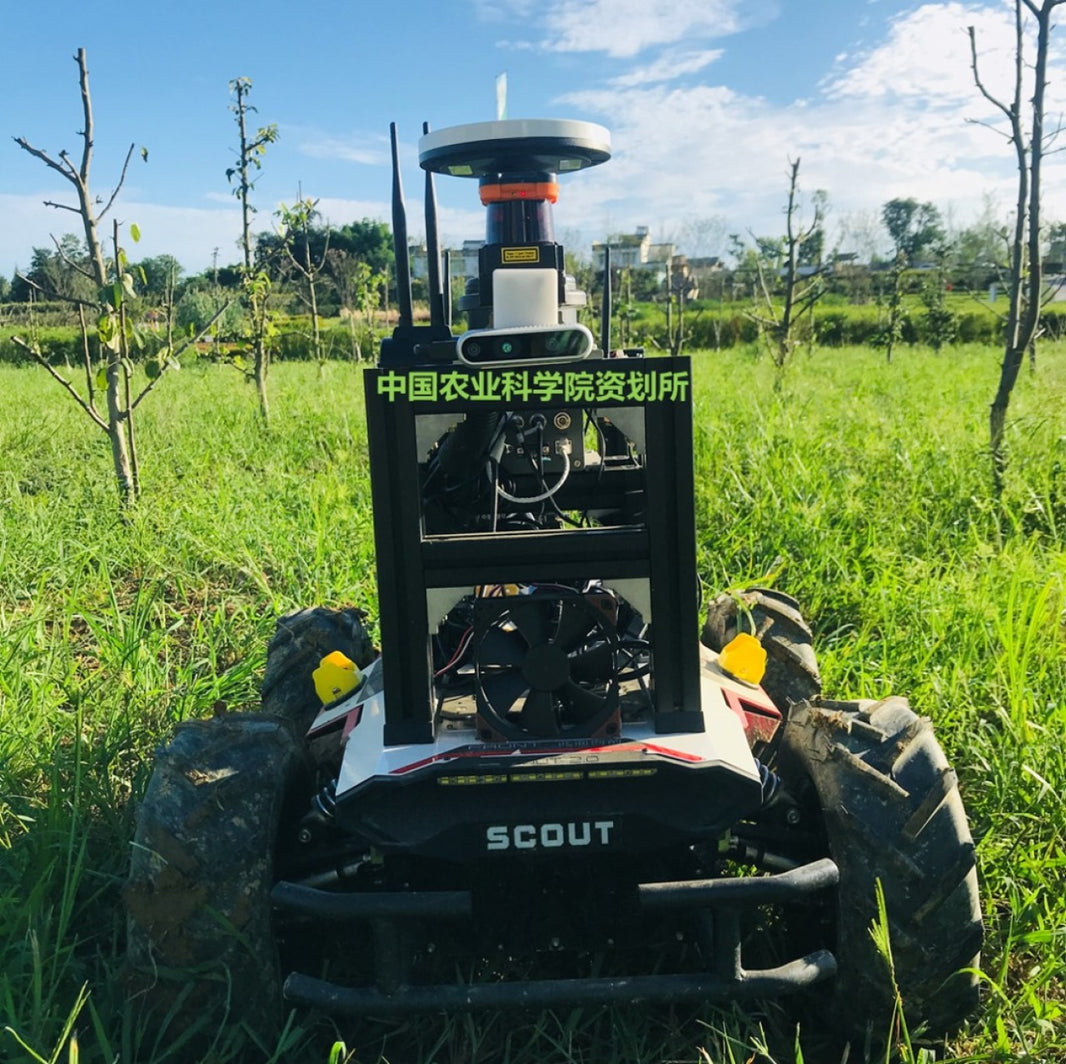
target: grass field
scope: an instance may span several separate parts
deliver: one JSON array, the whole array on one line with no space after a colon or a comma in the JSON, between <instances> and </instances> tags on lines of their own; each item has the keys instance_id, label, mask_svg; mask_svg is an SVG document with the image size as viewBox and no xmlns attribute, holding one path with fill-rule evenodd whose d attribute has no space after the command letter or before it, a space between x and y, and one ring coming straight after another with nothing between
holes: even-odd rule
<instances>
[{"instance_id":1,"label":"grass field","mask_svg":"<svg viewBox=\"0 0 1066 1064\"><path fill-rule=\"evenodd\" d=\"M105 439L41 370L0 368L0 1061L68 1061L75 1029L80 1061L179 1061L181 1056L142 1043L136 1011L124 991L121 895L135 803L146 784L154 748L177 720L254 707L266 645L278 614L299 605L357 603L376 613L367 456L358 369L280 364L271 377L273 425L267 434L257 421L255 395L226 367L193 364L164 382L139 412L143 502L120 522ZM1066 345L1043 347L1037 374L1021 378L1011 412L1011 466L1003 502L991 499L985 417L998 371L992 348L898 349L891 364L864 348L825 350L798 359L778 392L769 365L744 349L696 356L697 515L700 571L706 593L768 581L799 598L814 628L826 692L839 697L902 693L931 718L959 774L978 849L987 927L984 1004L967 1029L928 1060L1066 1062ZM753 1014L707 1009L696 1015L592 1012L542 1017L516 1029L500 1016L365 1032L333 1030L295 1016L282 1045L253 1059L323 1062L341 1035L360 1062L678 1061L708 1064L759 1059L760 1026L781 1030L780 1009ZM233 1060L222 1031L214 1060Z\"/></svg>"}]
</instances>

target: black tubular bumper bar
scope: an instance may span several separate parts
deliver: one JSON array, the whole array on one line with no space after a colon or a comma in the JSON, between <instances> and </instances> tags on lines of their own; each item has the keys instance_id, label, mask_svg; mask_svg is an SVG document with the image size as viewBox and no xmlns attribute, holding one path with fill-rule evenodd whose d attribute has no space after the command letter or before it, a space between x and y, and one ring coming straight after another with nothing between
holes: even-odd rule
<instances>
[{"instance_id":1,"label":"black tubular bumper bar","mask_svg":"<svg viewBox=\"0 0 1066 1064\"><path fill-rule=\"evenodd\" d=\"M390 995L373 988L344 988L295 972L284 983L284 997L292 1003L316 1007L335 1014L360 1015L381 1015L502 1008L544 1009L616 1002L635 1004L734 1000L771 997L805 987L834 976L838 967L832 954L823 950L775 969L741 973L738 979L728 980L707 974L642 976L630 977L402 987Z\"/></svg>"},{"instance_id":2,"label":"black tubular bumper bar","mask_svg":"<svg viewBox=\"0 0 1066 1064\"><path fill-rule=\"evenodd\" d=\"M802 901L809 895L837 885L839 874L836 864L828 857L785 872L766 876L645 884L638 887L641 905L648 910L743 906L779 904Z\"/></svg>"},{"instance_id":3,"label":"black tubular bumper bar","mask_svg":"<svg viewBox=\"0 0 1066 1064\"><path fill-rule=\"evenodd\" d=\"M825 858L780 874L757 877L647 884L639 886L640 905L648 911L692 910L707 948L709 971L693 973L466 984L406 985L399 924L409 918L464 919L471 915L471 899L468 892L341 894L280 882L271 894L276 906L310 916L368 921L372 924L377 977L375 987L347 988L298 973L289 974L284 984L285 1000L347 1015L380 1015L501 1008L540 1009L612 1002L633 1003L716 1001L772 997L797 990L833 977L838 969L833 954L823 949L771 969L745 970L741 964L740 911L755 905L797 903L838 884L839 874L834 861Z\"/></svg>"},{"instance_id":4,"label":"black tubular bumper bar","mask_svg":"<svg viewBox=\"0 0 1066 1064\"><path fill-rule=\"evenodd\" d=\"M282 881L275 885L271 893L272 902L278 907L304 915L336 920L414 919L420 918L453 919L472 917L472 897L467 891L435 892L337 893Z\"/></svg>"}]
</instances>

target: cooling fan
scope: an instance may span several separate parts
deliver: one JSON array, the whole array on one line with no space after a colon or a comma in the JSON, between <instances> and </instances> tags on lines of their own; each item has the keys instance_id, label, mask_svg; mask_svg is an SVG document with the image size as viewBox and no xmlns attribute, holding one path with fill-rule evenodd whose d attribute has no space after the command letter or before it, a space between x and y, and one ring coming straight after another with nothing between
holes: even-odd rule
<instances>
[{"instance_id":1,"label":"cooling fan","mask_svg":"<svg viewBox=\"0 0 1066 1064\"><path fill-rule=\"evenodd\" d=\"M619 725L618 635L613 618L618 602L606 591L588 594L553 590L500 598L479 598L475 608L474 635L475 687L479 735L488 741L530 738L571 738L618 734Z\"/></svg>"}]
</instances>

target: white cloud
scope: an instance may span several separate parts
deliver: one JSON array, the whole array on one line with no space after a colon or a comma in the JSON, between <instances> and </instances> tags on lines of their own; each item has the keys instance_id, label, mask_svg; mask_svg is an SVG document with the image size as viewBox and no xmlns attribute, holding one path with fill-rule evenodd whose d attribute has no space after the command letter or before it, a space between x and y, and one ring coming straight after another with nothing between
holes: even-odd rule
<instances>
[{"instance_id":1,"label":"white cloud","mask_svg":"<svg viewBox=\"0 0 1066 1064\"><path fill-rule=\"evenodd\" d=\"M334 197L317 198L317 210L322 218L334 227L363 219L384 220L388 218L390 213L389 204L383 200L356 200Z\"/></svg>"},{"instance_id":2,"label":"white cloud","mask_svg":"<svg viewBox=\"0 0 1066 1064\"><path fill-rule=\"evenodd\" d=\"M190 274L209 266L213 248L218 247L220 263L236 261L241 215L236 205L228 209L174 207L148 203L121 201L113 209L122 223L136 222L141 232L141 241L135 245L126 237L126 251L133 261L162 254L172 254ZM70 232L82 235L80 221L75 215L43 206L44 199L61 200L63 192L46 191L32 195L0 194L0 214L5 220L3 245L0 249L0 275L11 278L16 266L22 270L29 266L29 249L33 247L53 248L51 235L58 237Z\"/></svg>"},{"instance_id":3,"label":"white cloud","mask_svg":"<svg viewBox=\"0 0 1066 1064\"><path fill-rule=\"evenodd\" d=\"M690 39L710 39L728 36L753 23L765 21L775 14L776 4L764 4L753 17L751 6L739 0L674 0L668 6L642 0L553 0L531 17L527 0L506 0L498 5L492 17L498 21L501 9L543 31L542 48L560 52L602 53L617 58L629 58L653 47L673 44ZM486 5L478 7L486 19Z\"/></svg>"},{"instance_id":4,"label":"white cloud","mask_svg":"<svg viewBox=\"0 0 1066 1064\"><path fill-rule=\"evenodd\" d=\"M238 245L241 224L239 207L233 199L233 206L226 208L192 208L133 202L122 204L120 217L137 223L141 231L141 241L136 245L127 245L127 254L134 260L165 254L173 255L191 275L210 267L213 252L217 247L219 264L235 263L241 256Z\"/></svg>"},{"instance_id":5,"label":"white cloud","mask_svg":"<svg viewBox=\"0 0 1066 1064\"><path fill-rule=\"evenodd\" d=\"M735 0L682 0L669 7L630 0L548 0L535 8L530 0L484 0L484 15L509 28L524 15L534 47L641 57L627 64L607 63L598 86L551 101L610 127L616 156L609 164L563 180L555 227L576 250L607 231L649 225L657 238L681 230L686 222L720 213L732 232L779 232L790 158L801 157L800 187L828 190L833 219L879 213L882 203L898 195L930 200L965 224L980 211L984 193L993 193L1006 210L1013 201L1013 157L1004 139L978 123L1000 118L973 86L966 26L975 25L983 77L993 92L1007 96L1014 33L1006 0L928 2L889 22L880 42L865 50L842 49L818 87L800 86L803 97L781 104L716 83L718 50L706 45L740 29L751 8ZM138 222L144 236L137 255L173 253L191 273L209 266L212 247L220 247L220 261L236 261L239 217L236 201L224 187L188 209L150 205L148 192L120 205L120 217ZM77 218L40 205L65 193L46 189L32 196L0 195L0 273L10 277L16 255L25 267L31 246L50 246L49 235L77 230ZM346 159L360 166L386 164L389 149L383 137L334 135L304 126L290 136L305 156ZM443 240L452 245L485 231L474 183L438 182ZM323 198L319 208L333 224L390 216L383 177L380 199ZM1066 219L1066 153L1045 159L1045 217ZM1049 115L1057 116L1066 101L1066 32L1060 32L1050 83ZM410 234L419 236L421 188L412 182L408 192ZM407 176L415 164L413 142L401 143ZM272 211L264 191L259 219L266 228ZM593 77L598 63L582 56L581 64ZM774 15L770 6L760 9L763 21Z\"/></svg>"},{"instance_id":6,"label":"white cloud","mask_svg":"<svg viewBox=\"0 0 1066 1064\"><path fill-rule=\"evenodd\" d=\"M239 261L240 210L233 196L219 196L219 208L192 208L165 206L146 202L124 202L115 207L122 222L136 222L141 232L141 241L135 245L126 238L127 251L132 261L161 254L172 254L190 275L209 268L216 247L219 265ZM32 195L0 194L0 216L6 218L0 252L0 275L11 279L16 267L26 269L29 265L31 247L53 247L50 234L60 237L69 231L81 236L80 221L73 215L42 206L43 199L59 199L63 192L47 191ZM321 217L333 227L367 219L391 223L391 207L388 201L322 197L317 204ZM459 246L464 239L483 235L485 223L483 210L475 206L455 208L442 204L439 213L439 226L444 246ZM277 204L262 204L252 225L256 232L270 228ZM423 237L420 205L409 201L409 233L414 240ZM469 181L469 203L477 204L476 183Z\"/></svg>"},{"instance_id":7,"label":"white cloud","mask_svg":"<svg viewBox=\"0 0 1066 1064\"><path fill-rule=\"evenodd\" d=\"M926 4L907 15L893 19L888 39L883 44L859 56L843 57L838 63L838 68L850 60L850 65L825 83L826 95L832 98L892 98L926 102L931 106L944 107L975 100L968 26L974 28L982 76L998 94L1006 93L1013 53L1013 20L1006 8L949 2Z\"/></svg>"},{"instance_id":8,"label":"white cloud","mask_svg":"<svg viewBox=\"0 0 1066 1064\"><path fill-rule=\"evenodd\" d=\"M975 24L981 63L992 89L1000 93L1009 72L1013 30L1001 4L979 6L952 2L929 3L893 21L883 45L841 60L816 92L782 106L711 83L686 89L638 82L567 94L560 101L607 124L617 152L612 162L566 184L558 212L568 225L581 227L592 236L602 236L606 219L616 229L645 224L661 235L676 231L689 219L726 214L731 231L779 232L790 158L802 158L800 181L803 190L827 189L833 214L839 217L854 211L877 211L888 200L901 195L932 201L964 224L978 213L986 192L1010 204L1014 180L1013 155L1005 140L979 123L999 117L973 84L966 26ZM1056 155L1046 159L1044 217L1066 218L1066 162ZM1050 93L1061 96L1066 71L1061 66L1051 73ZM1059 104L1053 100L1048 112L1056 114Z\"/></svg>"},{"instance_id":9,"label":"white cloud","mask_svg":"<svg viewBox=\"0 0 1066 1064\"><path fill-rule=\"evenodd\" d=\"M320 134L308 134L299 143L299 152L312 158L329 159L337 159L362 165L377 166L389 164L389 145L378 138L354 137L337 137Z\"/></svg>"},{"instance_id":10,"label":"white cloud","mask_svg":"<svg viewBox=\"0 0 1066 1064\"><path fill-rule=\"evenodd\" d=\"M4 219L4 223L0 253L0 275L10 279L16 267L23 270L29 267L30 249L34 247L52 248L51 233L58 237L79 229L79 221L74 215L43 206L43 200L61 201L62 190L50 190L32 195L0 194L0 214Z\"/></svg>"},{"instance_id":11,"label":"white cloud","mask_svg":"<svg viewBox=\"0 0 1066 1064\"><path fill-rule=\"evenodd\" d=\"M685 75L698 72L721 57L723 53L721 49L696 51L668 51L648 65L634 69L611 80L611 84L619 89L674 80Z\"/></svg>"}]
</instances>

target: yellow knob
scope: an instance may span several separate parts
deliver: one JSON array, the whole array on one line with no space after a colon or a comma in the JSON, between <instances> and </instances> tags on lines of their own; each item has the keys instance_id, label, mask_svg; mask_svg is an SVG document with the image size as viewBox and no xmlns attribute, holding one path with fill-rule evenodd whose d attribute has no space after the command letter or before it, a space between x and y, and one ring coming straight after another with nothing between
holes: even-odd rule
<instances>
[{"instance_id":1,"label":"yellow knob","mask_svg":"<svg viewBox=\"0 0 1066 1064\"><path fill-rule=\"evenodd\" d=\"M722 669L734 677L747 683L756 685L760 683L766 671L767 653L758 639L748 633L738 633L729 643L724 646L719 656L719 664Z\"/></svg>"},{"instance_id":2,"label":"yellow knob","mask_svg":"<svg viewBox=\"0 0 1066 1064\"><path fill-rule=\"evenodd\" d=\"M327 705L350 693L358 687L362 679L360 671L353 661L339 651L334 651L321 659L319 667L312 673L316 692L323 705Z\"/></svg>"}]
</instances>

